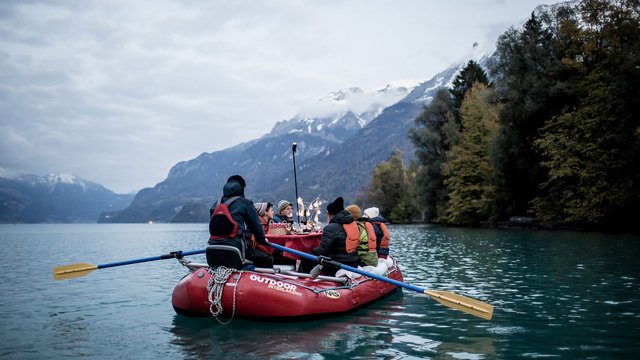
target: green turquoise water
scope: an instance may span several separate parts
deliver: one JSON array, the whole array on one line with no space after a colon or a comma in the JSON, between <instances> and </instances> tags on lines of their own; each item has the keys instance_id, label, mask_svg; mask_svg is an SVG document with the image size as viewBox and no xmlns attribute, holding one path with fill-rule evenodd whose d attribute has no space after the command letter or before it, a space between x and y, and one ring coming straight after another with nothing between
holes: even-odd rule
<instances>
[{"instance_id":1,"label":"green turquoise water","mask_svg":"<svg viewBox=\"0 0 640 360\"><path fill-rule=\"evenodd\" d=\"M175 250L195 250L203 248L207 238L206 224L75 224L71 225L0 225L0 359L114 358L137 359L177 358L198 359L499 359L534 358L585 359L637 359L640 346L640 237L632 235L549 231L462 229L421 226L391 226L391 251L398 259L407 282L427 289L452 291L491 303L496 307L493 320L485 321L445 307L419 293L403 290L347 316L295 323L261 322L234 319L229 325L221 325L213 319L193 319L176 315L171 306L171 291L186 271L176 260L165 260L98 270L84 277L62 281L53 281L52 267L79 262L99 264L160 255ZM189 259L204 262L202 254Z\"/></svg>"}]
</instances>

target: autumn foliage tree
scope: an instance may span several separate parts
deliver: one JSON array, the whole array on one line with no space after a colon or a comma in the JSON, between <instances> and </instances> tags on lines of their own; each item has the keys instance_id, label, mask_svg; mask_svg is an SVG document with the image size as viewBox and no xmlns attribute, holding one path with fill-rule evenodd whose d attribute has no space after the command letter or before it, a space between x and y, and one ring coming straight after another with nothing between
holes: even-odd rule
<instances>
[{"instance_id":1,"label":"autumn foliage tree","mask_svg":"<svg viewBox=\"0 0 640 360\"><path fill-rule=\"evenodd\" d=\"M446 160L447 153L457 141L461 129L460 108L465 95L475 83L488 84L488 78L483 69L474 61L469 61L454 79L452 89L448 90L443 88L438 91L432 101L415 120L416 127L409 132L409 137L416 148L418 166L416 170L417 198L425 211L427 220L438 221L445 210L448 197L448 190L444 183L443 166Z\"/></svg>"},{"instance_id":2,"label":"autumn foliage tree","mask_svg":"<svg viewBox=\"0 0 640 360\"><path fill-rule=\"evenodd\" d=\"M388 219L393 222L409 222L420 216L415 205L414 187L411 183L413 177L411 173L406 170L403 161L402 151L396 150L388 160L377 165L373 171L372 180L367 193L367 203L374 204L379 207L382 213L387 214Z\"/></svg>"},{"instance_id":3,"label":"autumn foliage tree","mask_svg":"<svg viewBox=\"0 0 640 360\"><path fill-rule=\"evenodd\" d=\"M493 206L496 198L497 180L495 169L490 160L489 153L493 141L498 130L499 106L496 102L493 90L488 88L483 83L475 83L468 92L461 104L460 115L462 129L460 133L458 142L447 152L447 160L443 165L444 183L450 192L445 214L442 215L442 222L461 225L477 225L495 216Z\"/></svg>"},{"instance_id":4,"label":"autumn foliage tree","mask_svg":"<svg viewBox=\"0 0 640 360\"><path fill-rule=\"evenodd\" d=\"M408 135L415 146L418 166L416 184L420 208L426 210L428 220L452 224L469 225L505 220L514 215L535 216L544 221L555 224L616 229L631 226L640 210L640 52L640 0L583 0L578 3L559 4L542 11L535 11L521 28L511 28L500 36L490 69L491 87L469 83L471 78L483 79L481 69L470 62L456 79L449 95L442 89L416 120L416 127Z\"/></svg>"}]
</instances>

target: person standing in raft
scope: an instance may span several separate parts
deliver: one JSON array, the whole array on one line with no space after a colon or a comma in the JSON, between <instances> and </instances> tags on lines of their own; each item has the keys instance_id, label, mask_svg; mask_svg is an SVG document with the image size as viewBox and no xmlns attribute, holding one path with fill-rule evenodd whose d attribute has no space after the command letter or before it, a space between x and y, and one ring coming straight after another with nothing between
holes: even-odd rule
<instances>
[{"instance_id":1,"label":"person standing in raft","mask_svg":"<svg viewBox=\"0 0 640 360\"><path fill-rule=\"evenodd\" d=\"M244 190L246 186L245 180L239 175L234 175L229 178L223 188L223 196L220 201L227 205L230 214L232 219L237 225L238 232L234 238L214 238L220 231L213 223L214 216L210 216L209 229L211 237L209 241L210 245L214 244L223 245L231 245L244 252L245 258L252 261L256 267L273 267L273 258L266 253L247 245L253 235L256 243L269 247L264 231L257 213L252 201L249 200L244 197ZM210 215L213 215L213 211L219 203L215 202L210 211Z\"/></svg>"},{"instance_id":2,"label":"person standing in raft","mask_svg":"<svg viewBox=\"0 0 640 360\"><path fill-rule=\"evenodd\" d=\"M388 229L385 224L386 219L379 215L379 209L376 207L372 207L364 210L364 217L370 222L373 227L376 238L376 250L378 254L378 257L386 259L389 253L389 243L390 237Z\"/></svg>"},{"instance_id":3,"label":"person standing in raft","mask_svg":"<svg viewBox=\"0 0 640 360\"><path fill-rule=\"evenodd\" d=\"M339 197L327 205L327 216L328 224L324 227L320 245L312 250L312 253L319 256L326 256L337 262L354 267L358 267L358 256L357 247L360 241L360 234L359 229L351 214L344 209L344 201L342 197ZM303 259L301 263L302 271L309 272L317 264L315 262ZM323 267L323 272L332 277L341 268L326 264Z\"/></svg>"}]
</instances>

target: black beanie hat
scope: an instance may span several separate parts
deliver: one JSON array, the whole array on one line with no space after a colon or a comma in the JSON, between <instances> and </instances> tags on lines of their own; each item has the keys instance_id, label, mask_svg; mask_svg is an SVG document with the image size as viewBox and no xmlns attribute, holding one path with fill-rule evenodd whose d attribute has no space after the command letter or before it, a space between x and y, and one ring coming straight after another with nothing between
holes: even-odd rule
<instances>
[{"instance_id":1,"label":"black beanie hat","mask_svg":"<svg viewBox=\"0 0 640 360\"><path fill-rule=\"evenodd\" d=\"M332 215L336 215L339 212L344 210L344 201L342 197L338 197L332 202L327 205L327 212Z\"/></svg>"},{"instance_id":2,"label":"black beanie hat","mask_svg":"<svg viewBox=\"0 0 640 360\"><path fill-rule=\"evenodd\" d=\"M246 187L246 183L244 179L239 175L233 175L228 178L227 182L233 181L237 182L242 186L240 187L244 188Z\"/></svg>"}]
</instances>

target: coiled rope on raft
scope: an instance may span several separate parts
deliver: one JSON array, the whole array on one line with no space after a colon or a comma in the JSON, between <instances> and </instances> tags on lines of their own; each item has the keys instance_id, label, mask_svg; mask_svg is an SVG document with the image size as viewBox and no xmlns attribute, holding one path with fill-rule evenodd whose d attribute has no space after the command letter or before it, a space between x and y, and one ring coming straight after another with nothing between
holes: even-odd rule
<instances>
[{"instance_id":1,"label":"coiled rope on raft","mask_svg":"<svg viewBox=\"0 0 640 360\"><path fill-rule=\"evenodd\" d=\"M208 294L208 298L210 305L209 309L211 314L219 323L224 325L228 324L232 321L235 314L236 296L236 291L238 283L242 273L242 271L222 266L220 266L214 269L209 268L208 271L211 275L207 285ZM223 321L219 318L222 314L224 310L222 304L222 295L224 287L228 279L234 272L238 272L233 292L233 303L231 316L227 322Z\"/></svg>"}]
</instances>

